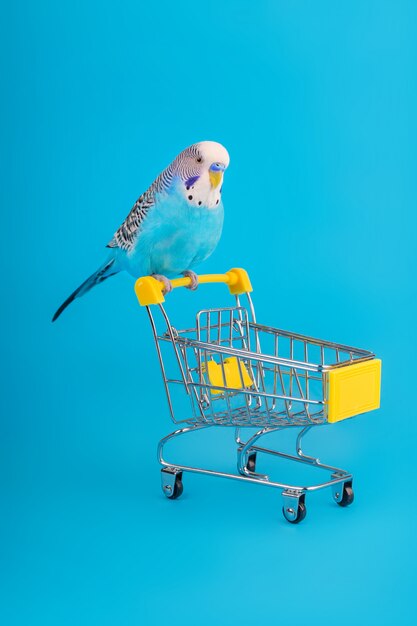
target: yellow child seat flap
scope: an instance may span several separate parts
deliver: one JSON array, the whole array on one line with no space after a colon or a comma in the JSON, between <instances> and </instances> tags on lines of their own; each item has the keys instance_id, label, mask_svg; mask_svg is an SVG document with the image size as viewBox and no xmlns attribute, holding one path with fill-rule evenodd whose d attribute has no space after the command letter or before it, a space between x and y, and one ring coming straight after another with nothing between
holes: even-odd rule
<instances>
[{"instance_id":1,"label":"yellow child seat flap","mask_svg":"<svg viewBox=\"0 0 417 626\"><path fill-rule=\"evenodd\" d=\"M210 384L217 387L224 387L238 389L249 387L252 386L253 382L245 364L236 357L228 357L223 361L223 366L212 359L209 360L202 364L202 370L203 374L207 373ZM211 389L212 394L220 394L224 392L220 389Z\"/></svg>"}]
</instances>

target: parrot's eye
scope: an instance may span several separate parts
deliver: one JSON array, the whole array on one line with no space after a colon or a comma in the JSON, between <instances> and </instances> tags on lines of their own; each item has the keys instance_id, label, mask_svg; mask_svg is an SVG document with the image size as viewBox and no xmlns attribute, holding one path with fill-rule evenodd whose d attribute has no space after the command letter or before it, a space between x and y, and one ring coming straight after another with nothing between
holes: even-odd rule
<instances>
[{"instance_id":1,"label":"parrot's eye","mask_svg":"<svg viewBox=\"0 0 417 626\"><path fill-rule=\"evenodd\" d=\"M203 162L202 161L202 157L197 157L196 161L199 163Z\"/></svg>"}]
</instances>

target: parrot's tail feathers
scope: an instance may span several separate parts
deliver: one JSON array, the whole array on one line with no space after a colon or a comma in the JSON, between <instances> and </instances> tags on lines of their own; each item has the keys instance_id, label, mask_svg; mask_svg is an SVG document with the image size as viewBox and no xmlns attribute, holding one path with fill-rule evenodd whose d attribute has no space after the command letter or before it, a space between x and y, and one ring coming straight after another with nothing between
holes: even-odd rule
<instances>
[{"instance_id":1,"label":"parrot's tail feathers","mask_svg":"<svg viewBox=\"0 0 417 626\"><path fill-rule=\"evenodd\" d=\"M110 259L86 280L68 297L58 309L52 319L53 323L71 303L77 298L82 296L94 287L113 275L117 274L120 271L114 267L115 259Z\"/></svg>"}]
</instances>

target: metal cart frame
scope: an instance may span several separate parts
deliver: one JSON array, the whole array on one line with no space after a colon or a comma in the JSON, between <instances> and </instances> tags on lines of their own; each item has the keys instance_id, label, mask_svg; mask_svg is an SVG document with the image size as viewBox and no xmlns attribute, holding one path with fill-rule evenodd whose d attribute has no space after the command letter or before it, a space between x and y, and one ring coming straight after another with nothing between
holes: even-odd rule
<instances>
[{"instance_id":1,"label":"metal cart frame","mask_svg":"<svg viewBox=\"0 0 417 626\"><path fill-rule=\"evenodd\" d=\"M306 514L305 495L310 492L331 486L335 502L344 508L353 502L352 474L345 470L323 463L317 458L304 453L302 443L304 436L315 426L331 423L379 407L381 363L372 352L258 324L250 293L252 289L247 273L241 269L234 269L224 274L199 276L199 283L220 282L227 284L236 301L234 306L198 311L195 327L179 330L172 325L164 307L163 284L152 277L141 277L134 286L140 304L146 306L155 342L172 421L181 427L164 437L158 444L158 460L161 465L162 491L170 499L178 498L183 493L182 472L190 472L244 481L281 489L283 500L283 515L292 524L302 521ZM167 461L164 455L166 444L182 435L214 426L234 427L237 450L237 474ZM311 485L295 485L271 480L267 475L256 472L257 454L266 454L330 472L329 480ZM261 438L270 433L289 427L299 427L295 442L295 454L290 454L258 445ZM178 420L173 393L181 390L190 401L192 416ZM190 278L172 280L173 287L189 286ZM246 440L242 437L242 428L256 428L255 433ZM244 294L249 306L244 308L239 300ZM156 305L160 318L153 314L152 305Z\"/></svg>"}]
</instances>

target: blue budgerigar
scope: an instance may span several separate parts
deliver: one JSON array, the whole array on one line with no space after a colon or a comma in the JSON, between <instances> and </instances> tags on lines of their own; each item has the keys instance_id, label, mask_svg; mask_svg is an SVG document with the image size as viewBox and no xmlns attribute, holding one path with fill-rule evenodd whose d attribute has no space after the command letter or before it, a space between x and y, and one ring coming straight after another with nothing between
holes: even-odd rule
<instances>
[{"instance_id":1,"label":"blue budgerigar","mask_svg":"<svg viewBox=\"0 0 417 626\"><path fill-rule=\"evenodd\" d=\"M135 277L151 275L162 281L166 292L171 290L169 278L182 274L191 278L190 288L196 289L198 280L192 269L207 258L214 250L220 238L223 224L222 184L224 172L230 163L227 150L218 142L204 141L192 145L179 154L175 159L156 179L146 192L139 197L132 209L107 246L111 252L103 265L73 292L54 314L53 321L57 319L63 311L74 299L83 295L96 285L124 269Z\"/></svg>"}]
</instances>

